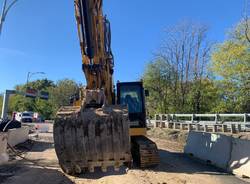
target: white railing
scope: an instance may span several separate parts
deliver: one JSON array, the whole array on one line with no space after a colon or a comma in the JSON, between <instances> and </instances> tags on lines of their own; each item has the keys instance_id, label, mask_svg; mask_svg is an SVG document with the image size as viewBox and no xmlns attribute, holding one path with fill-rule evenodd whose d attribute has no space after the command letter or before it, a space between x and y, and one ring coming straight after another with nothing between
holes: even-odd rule
<instances>
[{"instance_id":1,"label":"white railing","mask_svg":"<svg viewBox=\"0 0 250 184\"><path fill-rule=\"evenodd\" d=\"M250 123L250 114L246 113L242 114L156 114L155 117L154 121L165 121L170 122L168 121L177 122L186 122L199 123L203 122L218 123L223 123L228 122L228 123L232 122L236 123ZM241 120L236 121L235 118L241 118ZM184 120L181 118L189 118L188 120ZM205 118L209 119L210 120L204 120ZM211 120L211 117L212 118L214 119ZM228 119L225 119L226 118Z\"/></svg>"},{"instance_id":2,"label":"white railing","mask_svg":"<svg viewBox=\"0 0 250 184\"><path fill-rule=\"evenodd\" d=\"M236 132L241 132L250 131L250 115L249 113L245 113L243 114L156 114L154 120L151 120L151 126L156 127L174 129L188 130L189 131L193 130L209 132L209 131L216 132L225 132L229 131L233 133Z\"/></svg>"}]
</instances>

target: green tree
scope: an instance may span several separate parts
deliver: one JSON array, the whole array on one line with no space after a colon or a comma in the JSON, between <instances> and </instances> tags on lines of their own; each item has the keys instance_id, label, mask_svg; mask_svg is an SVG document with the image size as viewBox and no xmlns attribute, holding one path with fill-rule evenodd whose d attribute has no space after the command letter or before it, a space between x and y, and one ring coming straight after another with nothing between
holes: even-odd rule
<instances>
[{"instance_id":1,"label":"green tree","mask_svg":"<svg viewBox=\"0 0 250 184\"><path fill-rule=\"evenodd\" d=\"M216 112L214 108L215 107L216 107L220 100L220 95L218 89L217 82L212 79L206 78L199 81L194 81L189 85L191 86L187 96L187 104L185 108L186 109L185 112L188 113L196 113L197 107L198 104L200 110L199 113L214 113ZM200 88L195 87L199 84ZM198 102L195 100L199 99L199 101ZM198 97L195 95L199 95Z\"/></svg>"},{"instance_id":2,"label":"green tree","mask_svg":"<svg viewBox=\"0 0 250 184\"><path fill-rule=\"evenodd\" d=\"M36 99L35 107L35 111L40 113L43 117L43 118L48 119L53 119L54 117L55 112L56 108L55 110L53 103L49 100L49 101L42 100L40 99Z\"/></svg>"},{"instance_id":3,"label":"green tree","mask_svg":"<svg viewBox=\"0 0 250 184\"><path fill-rule=\"evenodd\" d=\"M77 93L79 87L77 83L75 81L68 79L63 79L65 80L60 80L57 82L55 87L51 88L50 87L49 93L50 91L50 99L53 104L56 110L57 109L61 107L61 106L65 106L70 105L70 97L76 93Z\"/></svg>"},{"instance_id":4,"label":"green tree","mask_svg":"<svg viewBox=\"0 0 250 184\"><path fill-rule=\"evenodd\" d=\"M31 111L35 111L35 100L28 98L23 97L25 96L17 95L12 95L10 98L9 105L9 109L8 107L9 112L7 113L11 114L12 112L16 112Z\"/></svg>"},{"instance_id":5,"label":"green tree","mask_svg":"<svg viewBox=\"0 0 250 184\"><path fill-rule=\"evenodd\" d=\"M150 95L147 99L148 109L151 115L155 114L157 112L167 113L167 112L171 111L170 107L172 107L170 104L172 99L170 95L172 95L170 85L172 81L171 76L172 76L171 71L171 67L168 63L163 60L157 60L154 62L149 63L147 67L143 77L144 85L145 88L150 91Z\"/></svg>"},{"instance_id":6,"label":"green tree","mask_svg":"<svg viewBox=\"0 0 250 184\"><path fill-rule=\"evenodd\" d=\"M43 80L38 80L30 82L27 84L22 85L18 85L14 88L16 88L16 90L24 91L28 88L30 88L34 89L38 91L48 91L51 87L55 87L55 85L53 81L46 79L41 79Z\"/></svg>"},{"instance_id":7,"label":"green tree","mask_svg":"<svg viewBox=\"0 0 250 184\"><path fill-rule=\"evenodd\" d=\"M204 90L204 85L207 84L208 73L206 69L209 61L211 44L209 44L206 36L208 30L206 26L187 22L181 22L181 23L167 30L166 36L160 49L156 54L156 58L152 63L148 64L143 76L146 88L148 88L151 95L148 99L148 103L151 113L184 113L189 112L196 113L200 113L205 109L203 108L205 101L203 99L205 95L209 95Z\"/></svg>"},{"instance_id":8,"label":"green tree","mask_svg":"<svg viewBox=\"0 0 250 184\"><path fill-rule=\"evenodd\" d=\"M220 111L231 112L250 112L250 42L248 42L245 31L245 22L240 22L229 34L227 40L217 46L215 50L212 55L212 69L221 79L224 84L223 87L222 99L220 107L223 109L216 109Z\"/></svg>"}]
</instances>

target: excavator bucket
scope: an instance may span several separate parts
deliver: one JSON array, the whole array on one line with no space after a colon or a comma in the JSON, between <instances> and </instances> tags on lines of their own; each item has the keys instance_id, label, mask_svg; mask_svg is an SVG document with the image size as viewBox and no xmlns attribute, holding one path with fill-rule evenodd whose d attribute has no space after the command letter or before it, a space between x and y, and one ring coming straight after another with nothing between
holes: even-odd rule
<instances>
[{"instance_id":1,"label":"excavator bucket","mask_svg":"<svg viewBox=\"0 0 250 184\"><path fill-rule=\"evenodd\" d=\"M87 108L81 109L81 107L62 107L57 114L54 126L54 136L55 148L59 163L64 172L74 175L75 174L79 174L87 170L93 173L96 167L100 167L105 172L111 165L115 170L119 170L119 167L125 163L130 163L131 161L128 115L127 108L124 106L115 106L113 105L98 109L94 108Z\"/></svg>"}]
</instances>

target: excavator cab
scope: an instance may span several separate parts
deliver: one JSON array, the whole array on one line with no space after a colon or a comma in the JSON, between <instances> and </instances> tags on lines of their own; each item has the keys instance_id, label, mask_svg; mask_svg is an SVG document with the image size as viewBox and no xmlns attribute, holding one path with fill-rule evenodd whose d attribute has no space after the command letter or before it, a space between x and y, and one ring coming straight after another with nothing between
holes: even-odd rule
<instances>
[{"instance_id":1,"label":"excavator cab","mask_svg":"<svg viewBox=\"0 0 250 184\"><path fill-rule=\"evenodd\" d=\"M143 82L126 82L122 83L118 82L117 85L117 104L122 105L126 105L128 109L129 115L129 121L130 127L129 132L131 140L131 152L134 163L138 166L143 168L148 167L155 166L159 164L159 156L157 147L154 142L147 138L146 133L146 116L145 99L145 95L149 93L143 89Z\"/></svg>"},{"instance_id":2,"label":"excavator cab","mask_svg":"<svg viewBox=\"0 0 250 184\"><path fill-rule=\"evenodd\" d=\"M117 104L122 105L127 105L129 113L130 127L131 128L146 128L146 117L145 102L145 98L143 84L142 82L124 82L122 83L118 82L117 85Z\"/></svg>"}]
</instances>

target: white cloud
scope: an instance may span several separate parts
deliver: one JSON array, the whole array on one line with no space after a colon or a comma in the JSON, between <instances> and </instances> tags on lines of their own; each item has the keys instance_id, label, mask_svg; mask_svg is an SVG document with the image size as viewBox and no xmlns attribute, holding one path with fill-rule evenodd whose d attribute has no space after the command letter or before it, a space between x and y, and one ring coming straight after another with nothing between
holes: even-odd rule
<instances>
[{"instance_id":1,"label":"white cloud","mask_svg":"<svg viewBox=\"0 0 250 184\"><path fill-rule=\"evenodd\" d=\"M21 57L26 56L27 56L26 53L20 50L7 48L0 48L0 55L5 54L3 55L18 56L23 56Z\"/></svg>"}]
</instances>

